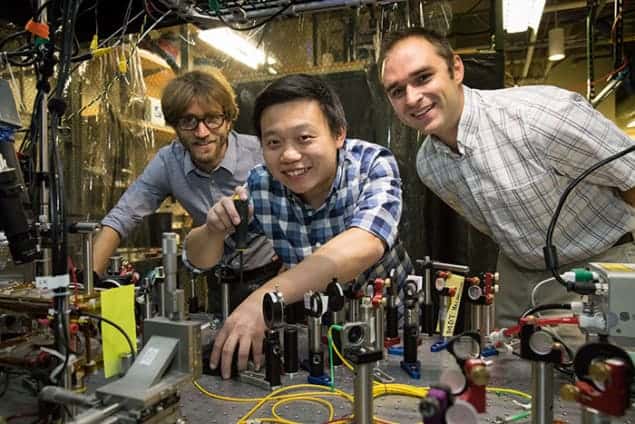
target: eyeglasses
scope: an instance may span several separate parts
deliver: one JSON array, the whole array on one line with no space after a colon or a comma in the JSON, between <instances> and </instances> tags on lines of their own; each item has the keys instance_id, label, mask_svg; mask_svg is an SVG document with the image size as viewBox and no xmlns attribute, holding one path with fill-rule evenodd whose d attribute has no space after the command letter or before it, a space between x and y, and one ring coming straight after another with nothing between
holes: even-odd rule
<instances>
[{"instance_id":1,"label":"eyeglasses","mask_svg":"<svg viewBox=\"0 0 635 424\"><path fill-rule=\"evenodd\" d=\"M200 122L203 122L209 130L213 130L217 129L224 123L226 118L223 114L219 114L215 115L209 115L199 118L193 115L187 115L178 119L177 123L177 127L181 130L188 131L192 131L198 128Z\"/></svg>"}]
</instances>

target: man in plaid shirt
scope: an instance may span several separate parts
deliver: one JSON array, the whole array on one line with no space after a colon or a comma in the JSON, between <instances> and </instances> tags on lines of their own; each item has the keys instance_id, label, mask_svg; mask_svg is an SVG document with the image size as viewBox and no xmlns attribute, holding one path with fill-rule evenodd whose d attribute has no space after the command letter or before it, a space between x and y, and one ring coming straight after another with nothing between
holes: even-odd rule
<instances>
[{"instance_id":1,"label":"man in plaid shirt","mask_svg":"<svg viewBox=\"0 0 635 424\"><path fill-rule=\"evenodd\" d=\"M446 39L430 31L417 28L390 35L382 53L382 83L395 112L402 122L420 131L427 136L417 155L417 170L422 182L479 230L493 238L500 247L498 266L502 286L496 304L498 325L512 326L529 303L530 291L534 284L551 276L545 269L543 254L547 228L561 194L569 183L591 165L631 146L633 142L612 123L598 112L579 94L548 86L520 87L490 91L471 89L462 85L464 70L460 57L453 53ZM635 262L635 246L632 235L635 225L635 155L629 154L599 169L584 180L569 197L561 214L553 238L561 266L564 270L595 261ZM563 289L552 286L553 290L541 290L539 303L551 303L564 297Z\"/></svg>"},{"instance_id":2,"label":"man in plaid shirt","mask_svg":"<svg viewBox=\"0 0 635 424\"><path fill-rule=\"evenodd\" d=\"M250 230L253 234L265 234L273 243L274 249L287 269L255 291L230 315L215 339L210 365L215 369L222 353L222 377L229 378L233 351L238 347L238 369L245 369L250 349L256 366L262 362L262 344L265 327L262 314L262 298L265 293L278 289L288 303L299 301L308 290L322 291L333 278L343 281L387 276L393 268L396 272L396 283L402 282L413 267L398 238L398 225L402 208L401 182L396 160L389 150L365 141L346 138L346 121L341 103L335 92L320 77L305 75L292 75L280 79L268 86L257 98L254 113L256 132L261 141L265 165L254 167L247 180L247 187L237 187L235 194L252 202ZM224 243L232 244L231 234L240 220L231 197L224 197L209 210L206 224L193 230L185 240L189 263L200 268L212 267L221 258Z\"/></svg>"}]
</instances>

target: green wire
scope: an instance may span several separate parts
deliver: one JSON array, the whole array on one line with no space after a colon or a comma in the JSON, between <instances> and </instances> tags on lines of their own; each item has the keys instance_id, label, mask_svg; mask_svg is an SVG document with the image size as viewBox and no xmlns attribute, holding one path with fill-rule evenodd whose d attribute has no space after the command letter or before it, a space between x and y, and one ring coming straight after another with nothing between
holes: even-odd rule
<instances>
[{"instance_id":1,"label":"green wire","mask_svg":"<svg viewBox=\"0 0 635 424\"><path fill-rule=\"evenodd\" d=\"M525 418L529 416L530 415L530 411L525 411L504 419L506 423L517 421Z\"/></svg>"}]
</instances>

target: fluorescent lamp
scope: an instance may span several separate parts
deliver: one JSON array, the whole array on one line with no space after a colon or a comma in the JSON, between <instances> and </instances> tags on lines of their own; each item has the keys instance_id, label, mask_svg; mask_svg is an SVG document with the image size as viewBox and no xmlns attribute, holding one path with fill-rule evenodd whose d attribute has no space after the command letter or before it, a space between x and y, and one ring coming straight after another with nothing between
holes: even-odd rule
<instances>
[{"instance_id":1,"label":"fluorescent lamp","mask_svg":"<svg viewBox=\"0 0 635 424\"><path fill-rule=\"evenodd\" d=\"M537 32L543 12L545 4L545 0L503 0L503 17L504 29L509 33L517 33L526 31L529 27L533 28L535 32Z\"/></svg>"},{"instance_id":2,"label":"fluorescent lamp","mask_svg":"<svg viewBox=\"0 0 635 424\"><path fill-rule=\"evenodd\" d=\"M550 30L548 34L548 61L557 61L561 60L565 58L565 49L564 28L558 27Z\"/></svg>"},{"instance_id":3,"label":"fluorescent lamp","mask_svg":"<svg viewBox=\"0 0 635 424\"><path fill-rule=\"evenodd\" d=\"M198 34L199 39L216 49L221 51L236 60L248 66L254 70L266 63L271 65L276 63L275 59L271 57L267 57L263 49L259 48L249 40L243 37L237 32L228 28L223 27L200 31Z\"/></svg>"}]
</instances>

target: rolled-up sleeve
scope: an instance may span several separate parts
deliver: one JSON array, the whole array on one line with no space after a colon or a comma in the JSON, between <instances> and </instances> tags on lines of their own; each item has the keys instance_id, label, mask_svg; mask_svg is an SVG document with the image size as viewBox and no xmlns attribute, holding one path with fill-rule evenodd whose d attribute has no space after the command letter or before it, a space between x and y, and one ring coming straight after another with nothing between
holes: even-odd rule
<instances>
[{"instance_id":1,"label":"rolled-up sleeve","mask_svg":"<svg viewBox=\"0 0 635 424\"><path fill-rule=\"evenodd\" d=\"M106 217L101 221L102 225L110 227L117 231L122 238L126 238L135 227L140 224L143 218L152 213L158 208L161 203L170 193L163 156L161 154L157 154L146 167L143 172L125 192L119 200L114 208L110 210Z\"/></svg>"},{"instance_id":2,"label":"rolled-up sleeve","mask_svg":"<svg viewBox=\"0 0 635 424\"><path fill-rule=\"evenodd\" d=\"M350 226L363 229L373 234L385 242L388 249L393 247L398 235L398 225L402 210L402 194L401 181L396 161L393 155L386 149L381 149L371 162L365 181L361 181L362 186L361 193L356 206Z\"/></svg>"}]
</instances>

